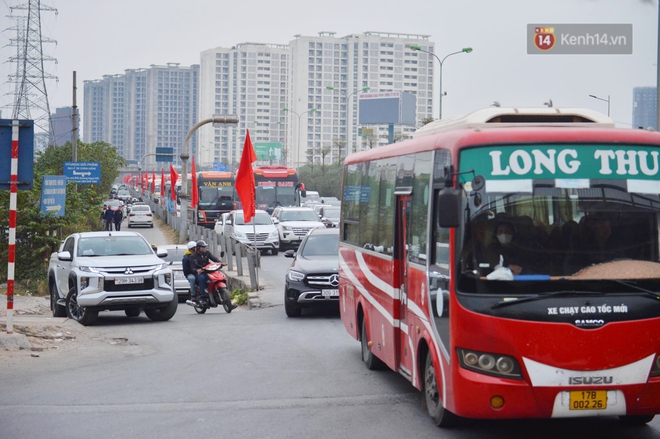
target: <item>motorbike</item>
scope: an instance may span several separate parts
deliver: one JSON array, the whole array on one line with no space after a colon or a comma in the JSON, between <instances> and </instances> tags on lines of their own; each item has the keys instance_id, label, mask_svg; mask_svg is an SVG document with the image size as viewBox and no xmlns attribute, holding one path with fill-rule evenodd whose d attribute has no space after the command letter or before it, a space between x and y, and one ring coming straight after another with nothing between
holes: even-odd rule
<instances>
[{"instance_id":1,"label":"motorbike","mask_svg":"<svg viewBox=\"0 0 660 439\"><path fill-rule=\"evenodd\" d=\"M196 300L187 300L185 304L192 306L198 314L204 314L210 308L215 308L221 305L228 314L235 308L231 301L231 297L227 288L227 279L225 275L220 269L224 264L212 262L202 268L210 280L207 286L208 299L205 305ZM195 288L198 297L200 296L199 288L196 284Z\"/></svg>"}]
</instances>

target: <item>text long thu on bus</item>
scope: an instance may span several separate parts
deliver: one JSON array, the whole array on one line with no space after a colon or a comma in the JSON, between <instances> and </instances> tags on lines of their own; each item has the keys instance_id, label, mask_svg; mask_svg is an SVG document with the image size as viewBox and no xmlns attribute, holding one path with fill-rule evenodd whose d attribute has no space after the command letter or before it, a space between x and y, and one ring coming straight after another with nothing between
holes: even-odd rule
<instances>
[{"instance_id":1,"label":"text long thu on bus","mask_svg":"<svg viewBox=\"0 0 660 439\"><path fill-rule=\"evenodd\" d=\"M340 239L340 310L346 330L362 343L362 356L369 369L384 365L402 374L421 391L432 420L439 426L448 426L461 418L555 418L617 415L630 424L649 422L660 409L660 133L614 128L610 119L585 109L483 109L457 120L432 123L419 130L413 140L351 155L345 161Z\"/></svg>"}]
</instances>

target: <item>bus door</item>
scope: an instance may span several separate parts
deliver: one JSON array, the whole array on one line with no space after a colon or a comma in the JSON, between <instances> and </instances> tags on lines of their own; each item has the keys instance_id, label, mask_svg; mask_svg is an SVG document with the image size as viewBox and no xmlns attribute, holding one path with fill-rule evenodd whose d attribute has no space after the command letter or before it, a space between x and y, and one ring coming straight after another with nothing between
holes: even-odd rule
<instances>
[{"instance_id":1,"label":"bus door","mask_svg":"<svg viewBox=\"0 0 660 439\"><path fill-rule=\"evenodd\" d=\"M397 210L395 228L395 234L396 238L394 251L395 265L395 281L394 285L398 292L399 309L394 311L394 318L399 320L399 330L395 331L396 349L396 369L410 378L410 370L405 366L410 364L409 358L405 358L409 352L407 330L407 289L408 269L407 265L408 247L408 235L411 207L411 194L397 196Z\"/></svg>"}]
</instances>

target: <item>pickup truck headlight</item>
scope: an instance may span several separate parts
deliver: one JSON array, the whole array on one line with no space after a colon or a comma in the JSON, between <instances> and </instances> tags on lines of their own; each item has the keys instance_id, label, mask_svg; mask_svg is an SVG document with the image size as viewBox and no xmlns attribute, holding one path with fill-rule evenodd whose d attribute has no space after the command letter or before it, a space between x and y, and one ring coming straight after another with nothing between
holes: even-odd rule
<instances>
[{"instance_id":1,"label":"pickup truck headlight","mask_svg":"<svg viewBox=\"0 0 660 439\"><path fill-rule=\"evenodd\" d=\"M283 225L281 226L283 231L290 231L292 230L290 226Z\"/></svg>"},{"instance_id":2,"label":"pickup truck headlight","mask_svg":"<svg viewBox=\"0 0 660 439\"><path fill-rule=\"evenodd\" d=\"M79 269L80 271L94 273L100 273L100 272L96 267L86 266L80 266Z\"/></svg>"},{"instance_id":3,"label":"pickup truck headlight","mask_svg":"<svg viewBox=\"0 0 660 439\"><path fill-rule=\"evenodd\" d=\"M305 277L305 275L303 273L295 271L296 270L291 270L288 272L288 276L289 280L294 281L302 281Z\"/></svg>"},{"instance_id":4,"label":"pickup truck headlight","mask_svg":"<svg viewBox=\"0 0 660 439\"><path fill-rule=\"evenodd\" d=\"M244 233L236 231L235 233L235 237L239 239L247 239L246 235Z\"/></svg>"},{"instance_id":5,"label":"pickup truck headlight","mask_svg":"<svg viewBox=\"0 0 660 439\"><path fill-rule=\"evenodd\" d=\"M276 238L280 235L279 234L277 230L273 231L272 231L269 236L271 238Z\"/></svg>"},{"instance_id":6,"label":"pickup truck headlight","mask_svg":"<svg viewBox=\"0 0 660 439\"><path fill-rule=\"evenodd\" d=\"M155 270L160 270L166 268L168 265L168 263L162 263L164 264L157 265L155 268Z\"/></svg>"}]
</instances>

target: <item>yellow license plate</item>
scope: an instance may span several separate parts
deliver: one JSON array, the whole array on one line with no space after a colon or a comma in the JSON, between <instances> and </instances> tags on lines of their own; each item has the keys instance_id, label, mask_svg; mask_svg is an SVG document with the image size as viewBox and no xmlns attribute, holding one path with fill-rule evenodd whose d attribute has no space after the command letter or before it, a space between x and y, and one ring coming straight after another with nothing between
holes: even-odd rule
<instances>
[{"instance_id":1,"label":"yellow license plate","mask_svg":"<svg viewBox=\"0 0 660 439\"><path fill-rule=\"evenodd\" d=\"M584 390L582 391L570 391L570 403L569 410L602 410L607 408L607 391L603 390Z\"/></svg>"}]
</instances>

